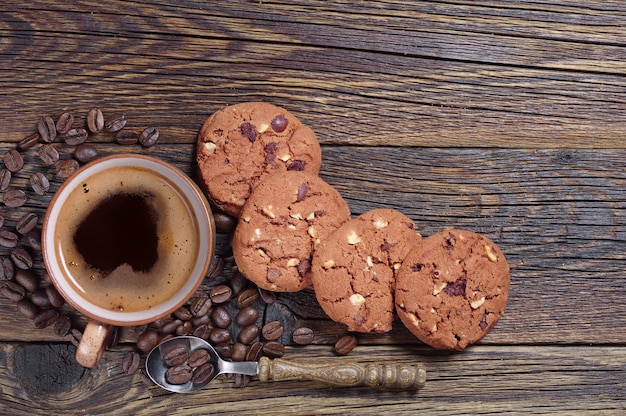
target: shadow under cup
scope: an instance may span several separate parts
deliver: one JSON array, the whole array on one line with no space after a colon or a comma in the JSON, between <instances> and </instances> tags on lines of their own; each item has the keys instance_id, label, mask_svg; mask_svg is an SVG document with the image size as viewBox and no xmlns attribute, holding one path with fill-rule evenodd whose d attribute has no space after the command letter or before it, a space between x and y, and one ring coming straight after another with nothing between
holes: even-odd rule
<instances>
[{"instance_id":1,"label":"shadow under cup","mask_svg":"<svg viewBox=\"0 0 626 416\"><path fill-rule=\"evenodd\" d=\"M42 236L42 251L45 265L52 282L67 303L90 318L77 351L76 360L84 367L94 367L100 359L113 326L133 326L148 323L168 315L180 307L195 293L207 273L215 248L215 227L212 213L202 191L187 175L164 161L142 155L125 154L104 157L82 167L63 183L52 199L44 218ZM151 240L144 238L146 233L156 237ZM146 252L150 253L150 261L146 264ZM147 220L149 227L141 226Z\"/></svg>"}]
</instances>

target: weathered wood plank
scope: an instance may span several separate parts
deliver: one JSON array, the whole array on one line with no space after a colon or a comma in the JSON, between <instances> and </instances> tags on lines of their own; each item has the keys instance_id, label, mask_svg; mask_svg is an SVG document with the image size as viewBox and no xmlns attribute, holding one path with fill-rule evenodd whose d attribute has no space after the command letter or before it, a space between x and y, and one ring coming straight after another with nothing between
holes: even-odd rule
<instances>
[{"instance_id":1,"label":"weathered wood plank","mask_svg":"<svg viewBox=\"0 0 626 416\"><path fill-rule=\"evenodd\" d=\"M121 359L126 349L122 348L107 352L99 367L69 376L65 374L66 382L44 391L28 384L33 377L23 373L24 347L34 357L36 347L5 343L0 345L0 383L3 393L0 399L3 411L15 415L59 414L63 413L159 415L170 414L185 415L198 414L198 408L205 414L382 414L416 414L421 411L432 415L463 413L480 414L507 413L560 414L616 414L626 409L626 349L622 347L473 347L460 354L437 353L421 348L359 346L347 357L334 357L326 347L289 348L285 358L306 363L317 363L321 358L328 362L345 362L362 360L366 362L424 362L427 369L427 385L417 392L397 391L379 391L367 388L331 389L317 382L285 382L263 383L254 379L247 388L235 388L232 381L219 380L198 393L187 395L173 394L142 384L139 375L129 376L122 372ZM66 352L56 346L53 351L37 353L39 358L48 355L62 360ZM59 377L52 365L39 368L39 377Z\"/></svg>"}]
</instances>

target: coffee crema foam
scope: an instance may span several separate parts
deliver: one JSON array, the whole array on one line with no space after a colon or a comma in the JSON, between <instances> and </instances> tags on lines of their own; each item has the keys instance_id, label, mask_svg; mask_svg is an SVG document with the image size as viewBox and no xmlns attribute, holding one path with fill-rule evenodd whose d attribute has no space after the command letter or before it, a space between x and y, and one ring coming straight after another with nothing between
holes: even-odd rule
<instances>
[{"instance_id":1,"label":"coffee crema foam","mask_svg":"<svg viewBox=\"0 0 626 416\"><path fill-rule=\"evenodd\" d=\"M140 167L118 167L93 175L71 191L58 218L55 231L55 250L70 283L88 302L118 312L134 312L147 310L172 298L184 285L196 262L199 243L198 225L185 196L166 178ZM156 263L147 271L136 271L125 262L106 275L89 265L80 254L73 238L81 223L96 207L108 198L118 193L151 195L146 201L157 215L156 223L158 239Z\"/></svg>"}]
</instances>

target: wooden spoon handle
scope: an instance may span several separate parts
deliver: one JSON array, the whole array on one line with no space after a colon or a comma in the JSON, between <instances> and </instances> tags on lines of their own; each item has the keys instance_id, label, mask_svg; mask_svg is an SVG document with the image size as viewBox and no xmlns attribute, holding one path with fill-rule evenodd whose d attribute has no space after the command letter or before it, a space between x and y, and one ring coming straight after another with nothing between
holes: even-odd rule
<instances>
[{"instance_id":1,"label":"wooden spoon handle","mask_svg":"<svg viewBox=\"0 0 626 416\"><path fill-rule=\"evenodd\" d=\"M425 383L426 373L424 366L420 364L413 365L407 364L361 364L353 363L310 365L296 363L281 359L270 359L262 356L259 362L259 377L260 381L310 380L321 381L331 385L340 387L365 386L380 388L415 389L423 387Z\"/></svg>"}]
</instances>

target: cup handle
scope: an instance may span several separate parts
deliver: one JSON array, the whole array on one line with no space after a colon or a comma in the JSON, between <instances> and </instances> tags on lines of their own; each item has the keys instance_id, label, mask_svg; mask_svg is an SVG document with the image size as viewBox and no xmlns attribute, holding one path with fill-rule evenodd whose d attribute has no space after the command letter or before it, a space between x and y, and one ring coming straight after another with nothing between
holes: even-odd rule
<instances>
[{"instance_id":1,"label":"cup handle","mask_svg":"<svg viewBox=\"0 0 626 416\"><path fill-rule=\"evenodd\" d=\"M96 366L100 360L103 354L109 339L112 334L114 327L108 324L104 324L90 319L87 323L81 339L78 346L75 357L77 362L82 366L88 368L92 368Z\"/></svg>"}]
</instances>

